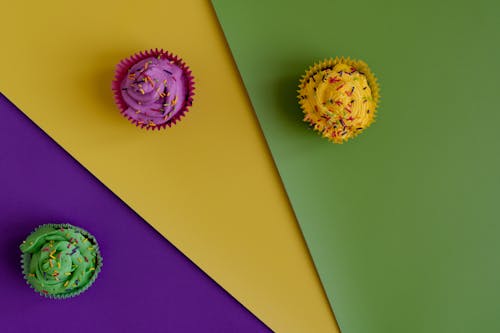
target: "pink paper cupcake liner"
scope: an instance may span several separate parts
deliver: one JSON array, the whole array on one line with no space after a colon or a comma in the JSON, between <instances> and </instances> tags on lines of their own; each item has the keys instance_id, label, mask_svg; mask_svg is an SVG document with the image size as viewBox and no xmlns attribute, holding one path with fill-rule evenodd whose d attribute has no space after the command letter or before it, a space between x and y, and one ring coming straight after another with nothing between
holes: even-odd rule
<instances>
[{"instance_id":1,"label":"pink paper cupcake liner","mask_svg":"<svg viewBox=\"0 0 500 333\"><path fill-rule=\"evenodd\" d=\"M162 49L157 49L157 48L139 52L127 58L122 60L117 64L114 79L112 83L112 88L115 101L120 110L121 114L132 123L141 128L149 130L159 130L174 125L181 120L189 110L193 103L194 89L194 78L190 69L180 57ZM127 75L129 70L133 65L142 60L151 57L161 57L176 64L184 73L187 79L187 85L188 93L183 107L178 113L165 123L154 126L145 123L141 123L124 113L129 108L122 96L120 84Z\"/></svg>"}]
</instances>

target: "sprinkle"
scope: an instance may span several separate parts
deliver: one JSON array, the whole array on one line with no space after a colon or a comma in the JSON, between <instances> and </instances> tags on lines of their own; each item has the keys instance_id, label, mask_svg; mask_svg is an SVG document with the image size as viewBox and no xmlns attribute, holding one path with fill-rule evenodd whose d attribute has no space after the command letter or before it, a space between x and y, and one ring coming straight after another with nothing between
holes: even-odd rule
<instances>
[{"instance_id":1,"label":"sprinkle","mask_svg":"<svg viewBox=\"0 0 500 333\"><path fill-rule=\"evenodd\" d=\"M343 105L342 101L338 100L334 102L336 103L335 104L339 106L342 106Z\"/></svg>"},{"instance_id":2,"label":"sprinkle","mask_svg":"<svg viewBox=\"0 0 500 333\"><path fill-rule=\"evenodd\" d=\"M65 274L66 276L70 276L72 274L70 272L66 272Z\"/></svg>"},{"instance_id":3,"label":"sprinkle","mask_svg":"<svg viewBox=\"0 0 500 333\"><path fill-rule=\"evenodd\" d=\"M348 96L351 96L352 95L355 88L354 86L353 86L351 91L350 92L346 92L344 93Z\"/></svg>"},{"instance_id":4,"label":"sprinkle","mask_svg":"<svg viewBox=\"0 0 500 333\"><path fill-rule=\"evenodd\" d=\"M329 83L333 83L341 81L340 78L336 77L331 78L329 79Z\"/></svg>"},{"instance_id":5,"label":"sprinkle","mask_svg":"<svg viewBox=\"0 0 500 333\"><path fill-rule=\"evenodd\" d=\"M52 259L49 259L49 264L51 268L53 268L53 264Z\"/></svg>"},{"instance_id":6,"label":"sprinkle","mask_svg":"<svg viewBox=\"0 0 500 333\"><path fill-rule=\"evenodd\" d=\"M367 87L364 87L363 90L367 89Z\"/></svg>"},{"instance_id":7,"label":"sprinkle","mask_svg":"<svg viewBox=\"0 0 500 333\"><path fill-rule=\"evenodd\" d=\"M33 245L33 242L28 243L31 245Z\"/></svg>"},{"instance_id":8,"label":"sprinkle","mask_svg":"<svg viewBox=\"0 0 500 333\"><path fill-rule=\"evenodd\" d=\"M345 123L343 121L341 117L339 120L339 122L343 125L341 126L345 127Z\"/></svg>"},{"instance_id":9,"label":"sprinkle","mask_svg":"<svg viewBox=\"0 0 500 333\"><path fill-rule=\"evenodd\" d=\"M167 120L169 116L169 114L168 114L164 116L164 120Z\"/></svg>"},{"instance_id":10,"label":"sprinkle","mask_svg":"<svg viewBox=\"0 0 500 333\"><path fill-rule=\"evenodd\" d=\"M92 267L88 270L90 271L94 271L95 269L96 268Z\"/></svg>"},{"instance_id":11,"label":"sprinkle","mask_svg":"<svg viewBox=\"0 0 500 333\"><path fill-rule=\"evenodd\" d=\"M158 60L160 60L162 56L162 54L159 54L157 57Z\"/></svg>"},{"instance_id":12,"label":"sprinkle","mask_svg":"<svg viewBox=\"0 0 500 333\"><path fill-rule=\"evenodd\" d=\"M46 290L42 290L43 293L48 294L48 291Z\"/></svg>"},{"instance_id":13,"label":"sprinkle","mask_svg":"<svg viewBox=\"0 0 500 333\"><path fill-rule=\"evenodd\" d=\"M75 279L75 281L76 286L79 282L78 278L76 281Z\"/></svg>"},{"instance_id":14,"label":"sprinkle","mask_svg":"<svg viewBox=\"0 0 500 333\"><path fill-rule=\"evenodd\" d=\"M344 109L350 113L352 113L352 110L347 107L344 107Z\"/></svg>"},{"instance_id":15,"label":"sprinkle","mask_svg":"<svg viewBox=\"0 0 500 333\"><path fill-rule=\"evenodd\" d=\"M154 85L154 83L150 76L146 75L145 76L145 82L148 81L149 81L149 82L153 87Z\"/></svg>"},{"instance_id":16,"label":"sprinkle","mask_svg":"<svg viewBox=\"0 0 500 333\"><path fill-rule=\"evenodd\" d=\"M54 254L56 251L57 250L53 250L49 255L50 258L55 259Z\"/></svg>"},{"instance_id":17,"label":"sprinkle","mask_svg":"<svg viewBox=\"0 0 500 333\"><path fill-rule=\"evenodd\" d=\"M36 275L32 273L29 273L28 275L29 277L33 277Z\"/></svg>"},{"instance_id":18,"label":"sprinkle","mask_svg":"<svg viewBox=\"0 0 500 333\"><path fill-rule=\"evenodd\" d=\"M361 127L359 127L355 129L359 130L362 130L364 128Z\"/></svg>"},{"instance_id":19,"label":"sprinkle","mask_svg":"<svg viewBox=\"0 0 500 333\"><path fill-rule=\"evenodd\" d=\"M163 71L170 75L171 75L173 74L169 71L164 69ZM165 79L165 81L166 81L166 80Z\"/></svg>"},{"instance_id":20,"label":"sprinkle","mask_svg":"<svg viewBox=\"0 0 500 333\"><path fill-rule=\"evenodd\" d=\"M64 287L67 287L69 283L69 281L67 281L64 283Z\"/></svg>"},{"instance_id":21,"label":"sprinkle","mask_svg":"<svg viewBox=\"0 0 500 333\"><path fill-rule=\"evenodd\" d=\"M172 107L173 106L176 105L177 101L177 96L175 96L171 102Z\"/></svg>"},{"instance_id":22,"label":"sprinkle","mask_svg":"<svg viewBox=\"0 0 500 333\"><path fill-rule=\"evenodd\" d=\"M162 84L163 82L163 85L165 85L167 84L167 80L165 80L167 79L163 80Z\"/></svg>"},{"instance_id":23,"label":"sprinkle","mask_svg":"<svg viewBox=\"0 0 500 333\"><path fill-rule=\"evenodd\" d=\"M88 258L86 257L84 257L85 262L88 262Z\"/></svg>"},{"instance_id":24,"label":"sprinkle","mask_svg":"<svg viewBox=\"0 0 500 333\"><path fill-rule=\"evenodd\" d=\"M140 110L135 110L137 111L134 113L138 114L142 112Z\"/></svg>"},{"instance_id":25,"label":"sprinkle","mask_svg":"<svg viewBox=\"0 0 500 333\"><path fill-rule=\"evenodd\" d=\"M71 246L71 245L70 242L67 246L68 250Z\"/></svg>"},{"instance_id":26,"label":"sprinkle","mask_svg":"<svg viewBox=\"0 0 500 333\"><path fill-rule=\"evenodd\" d=\"M82 263L83 262L81 258L79 257L77 258L78 262Z\"/></svg>"},{"instance_id":27,"label":"sprinkle","mask_svg":"<svg viewBox=\"0 0 500 333\"><path fill-rule=\"evenodd\" d=\"M370 113L370 110L367 110L367 113Z\"/></svg>"},{"instance_id":28,"label":"sprinkle","mask_svg":"<svg viewBox=\"0 0 500 333\"><path fill-rule=\"evenodd\" d=\"M88 250L92 250L95 248L92 246L90 246L89 245Z\"/></svg>"},{"instance_id":29,"label":"sprinkle","mask_svg":"<svg viewBox=\"0 0 500 333\"><path fill-rule=\"evenodd\" d=\"M170 92L167 92L166 95L166 97L169 97L170 96Z\"/></svg>"},{"instance_id":30,"label":"sprinkle","mask_svg":"<svg viewBox=\"0 0 500 333\"><path fill-rule=\"evenodd\" d=\"M144 70L146 70L147 69L149 65L149 61L147 62L146 62L144 66Z\"/></svg>"},{"instance_id":31,"label":"sprinkle","mask_svg":"<svg viewBox=\"0 0 500 333\"><path fill-rule=\"evenodd\" d=\"M135 73L132 73L128 75L128 79L133 80L135 79Z\"/></svg>"},{"instance_id":32,"label":"sprinkle","mask_svg":"<svg viewBox=\"0 0 500 333\"><path fill-rule=\"evenodd\" d=\"M48 252L51 250L48 248L44 248L43 247L42 252Z\"/></svg>"},{"instance_id":33,"label":"sprinkle","mask_svg":"<svg viewBox=\"0 0 500 333\"><path fill-rule=\"evenodd\" d=\"M139 90L143 96L145 93L145 92L141 87Z\"/></svg>"},{"instance_id":34,"label":"sprinkle","mask_svg":"<svg viewBox=\"0 0 500 333\"><path fill-rule=\"evenodd\" d=\"M344 87L345 84L342 84L336 88L337 91L341 89L343 87Z\"/></svg>"},{"instance_id":35,"label":"sprinkle","mask_svg":"<svg viewBox=\"0 0 500 333\"><path fill-rule=\"evenodd\" d=\"M142 121L138 121L139 126L140 125L144 124L144 122Z\"/></svg>"},{"instance_id":36,"label":"sprinkle","mask_svg":"<svg viewBox=\"0 0 500 333\"><path fill-rule=\"evenodd\" d=\"M59 260L57 263L58 268L61 268L61 264Z\"/></svg>"},{"instance_id":37,"label":"sprinkle","mask_svg":"<svg viewBox=\"0 0 500 333\"><path fill-rule=\"evenodd\" d=\"M57 256L58 259L60 259L62 254L62 252L59 252Z\"/></svg>"},{"instance_id":38,"label":"sprinkle","mask_svg":"<svg viewBox=\"0 0 500 333\"><path fill-rule=\"evenodd\" d=\"M58 281L59 281L59 279L56 275L55 280Z\"/></svg>"},{"instance_id":39,"label":"sprinkle","mask_svg":"<svg viewBox=\"0 0 500 333\"><path fill-rule=\"evenodd\" d=\"M148 126L155 127L156 125L157 124L152 121L149 121Z\"/></svg>"}]
</instances>

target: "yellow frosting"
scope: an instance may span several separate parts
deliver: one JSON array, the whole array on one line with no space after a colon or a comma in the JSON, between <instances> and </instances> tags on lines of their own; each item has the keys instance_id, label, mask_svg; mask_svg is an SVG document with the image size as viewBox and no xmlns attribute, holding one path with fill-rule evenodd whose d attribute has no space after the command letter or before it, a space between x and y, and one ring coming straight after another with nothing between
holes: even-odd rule
<instances>
[{"instance_id":1,"label":"yellow frosting","mask_svg":"<svg viewBox=\"0 0 500 333\"><path fill-rule=\"evenodd\" d=\"M349 59L343 62L331 61L311 68L301 82L299 93L300 104L305 114L304 121L308 122L325 137L336 143L342 143L355 136L361 132L373 122L377 104L378 92L377 90L375 96L372 92L373 86L378 90L374 77L371 83L363 70L368 70L367 65L355 67Z\"/></svg>"}]
</instances>

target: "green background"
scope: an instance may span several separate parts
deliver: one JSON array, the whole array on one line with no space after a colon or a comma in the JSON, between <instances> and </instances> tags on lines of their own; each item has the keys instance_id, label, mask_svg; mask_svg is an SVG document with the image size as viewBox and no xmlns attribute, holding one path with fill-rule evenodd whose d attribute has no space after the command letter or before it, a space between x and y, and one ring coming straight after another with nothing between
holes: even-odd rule
<instances>
[{"instance_id":1,"label":"green background","mask_svg":"<svg viewBox=\"0 0 500 333\"><path fill-rule=\"evenodd\" d=\"M422 332L500 332L500 238L499 215L500 156L498 126L500 119L500 26L498 1L364 1L251 1L213 0L214 6L270 148L339 324L344 333L393 332L403 333ZM308 66L317 60L343 55L365 60L379 79L382 98L376 122L360 136L344 145L335 145L321 138L303 123L296 97L298 80Z\"/></svg>"}]
</instances>

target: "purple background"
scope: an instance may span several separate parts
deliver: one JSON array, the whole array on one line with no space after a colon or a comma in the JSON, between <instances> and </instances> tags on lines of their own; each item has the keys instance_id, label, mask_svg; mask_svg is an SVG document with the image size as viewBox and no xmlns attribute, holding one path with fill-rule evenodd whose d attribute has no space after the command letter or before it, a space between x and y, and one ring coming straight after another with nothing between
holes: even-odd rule
<instances>
[{"instance_id":1,"label":"purple background","mask_svg":"<svg viewBox=\"0 0 500 333\"><path fill-rule=\"evenodd\" d=\"M0 125L0 332L223 332L269 332L268 328L250 313L144 221L44 133L0 93L0 110L2 118ZM38 225L52 222L67 222L84 228L94 235L100 244L104 266L94 285L82 295L68 300L51 300L41 297L26 285L21 275L19 243Z\"/></svg>"}]
</instances>

